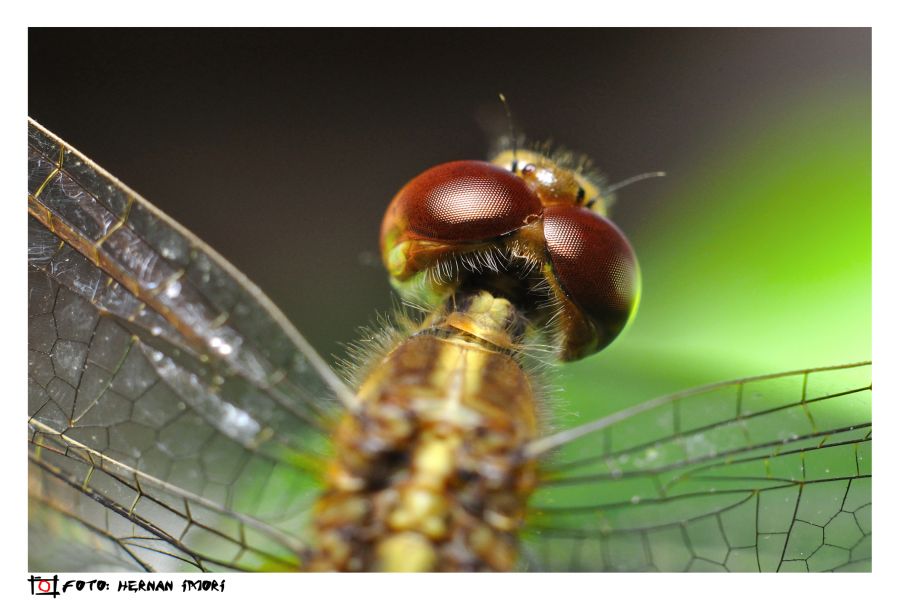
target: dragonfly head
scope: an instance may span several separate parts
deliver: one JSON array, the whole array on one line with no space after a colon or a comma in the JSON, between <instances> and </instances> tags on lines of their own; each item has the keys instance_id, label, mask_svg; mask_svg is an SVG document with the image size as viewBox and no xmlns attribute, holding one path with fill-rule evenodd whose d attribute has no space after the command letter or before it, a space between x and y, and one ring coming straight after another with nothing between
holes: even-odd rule
<instances>
[{"instance_id":1,"label":"dragonfly head","mask_svg":"<svg viewBox=\"0 0 900 600\"><path fill-rule=\"evenodd\" d=\"M522 178L528 186L538 197L544 206L579 206L588 208L605 217L612 196L603 193L602 179L589 169L589 162L586 158L575 161L572 154L564 151L551 153L548 147L543 150L513 149L501 150L492 158L491 162Z\"/></svg>"},{"instance_id":2,"label":"dragonfly head","mask_svg":"<svg viewBox=\"0 0 900 600\"><path fill-rule=\"evenodd\" d=\"M432 309L459 292L483 289L509 299L531 322L552 329L562 360L575 360L601 350L616 338L633 316L639 299L640 277L635 254L625 235L605 216L607 203L599 186L579 167L564 157L548 155L535 150L508 150L498 153L492 162L458 161L441 164L416 176L397 193L387 210L381 227L381 253L395 289L405 300Z\"/></svg>"}]
</instances>

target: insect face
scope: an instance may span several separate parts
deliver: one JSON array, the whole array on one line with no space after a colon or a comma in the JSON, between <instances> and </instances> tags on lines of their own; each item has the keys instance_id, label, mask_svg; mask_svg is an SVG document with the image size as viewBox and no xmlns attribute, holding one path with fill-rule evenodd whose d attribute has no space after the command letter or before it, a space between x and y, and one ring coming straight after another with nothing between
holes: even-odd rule
<instances>
[{"instance_id":1,"label":"insect face","mask_svg":"<svg viewBox=\"0 0 900 600\"><path fill-rule=\"evenodd\" d=\"M395 288L405 300L432 308L462 289L485 289L509 298L535 323L553 325L560 358L574 361L604 348L621 332L636 310L640 277L635 254L624 234L604 216L605 206L598 187L578 170L537 151L504 151L491 162L457 161L436 166L415 177L397 193L386 212L381 231L382 256Z\"/></svg>"}]
</instances>

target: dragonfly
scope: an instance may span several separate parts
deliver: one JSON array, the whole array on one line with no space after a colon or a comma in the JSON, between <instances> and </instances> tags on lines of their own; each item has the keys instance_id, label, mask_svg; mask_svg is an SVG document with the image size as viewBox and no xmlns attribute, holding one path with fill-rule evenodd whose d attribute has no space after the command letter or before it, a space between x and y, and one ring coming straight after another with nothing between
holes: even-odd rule
<instances>
[{"instance_id":1,"label":"dragonfly","mask_svg":"<svg viewBox=\"0 0 900 600\"><path fill-rule=\"evenodd\" d=\"M457 355L488 356L470 376L486 380L518 399L520 362L535 372L522 380L529 396L542 395L540 372L553 357L576 359L607 344L631 318L637 297L636 264L625 239L615 247L623 261L612 268L627 280L598 296L587 281L569 278L566 288L594 309L588 320L564 313L570 293L558 286L556 302L534 302L533 315L551 315L535 325L503 299L509 278L493 278L489 291L472 289L459 274L496 275L492 261L521 258L523 278L539 278L550 267L528 260L528 252L484 253L419 274L409 264L441 256L435 245L404 234L420 215L397 195L383 229L385 261L400 293L428 314L402 310L397 325L376 333L348 362L367 362L355 375L337 374L262 291L206 244L53 133L28 120L29 279L29 567L49 571L289 571L324 570L731 571L834 571L871 569L871 366L869 361L743 378L665 395L569 429L552 432L535 404L510 404L489 414L502 429L514 415L524 425L505 438L457 406L453 425L477 429L464 443L506 450L503 461L487 451L478 467L446 469L448 445L420 443L415 452L379 447L388 439L408 439L408 406L396 404L389 417L371 411L373 391L425 366L384 369L398 349L458 336ZM540 169L542 157L516 150L493 165L471 162L462 166L462 177L514 186L559 173ZM411 182L429 189L460 174L444 166ZM597 193L578 177L567 182L582 200ZM441 502L452 506L453 522L430 519ZM543 341L518 346L502 337L527 333ZM447 369L446 386L461 386L466 372ZM421 252L389 252L412 240ZM510 474L490 489L490 473ZM452 303L433 309L452 287ZM540 337L552 325L565 336ZM372 516L383 505L390 515Z\"/></svg>"}]
</instances>

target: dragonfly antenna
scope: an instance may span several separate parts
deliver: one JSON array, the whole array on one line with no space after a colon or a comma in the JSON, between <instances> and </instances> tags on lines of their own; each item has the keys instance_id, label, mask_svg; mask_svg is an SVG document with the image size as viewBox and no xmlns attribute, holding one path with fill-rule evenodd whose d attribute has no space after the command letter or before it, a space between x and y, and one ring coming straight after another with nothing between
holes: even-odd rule
<instances>
[{"instance_id":1,"label":"dragonfly antenna","mask_svg":"<svg viewBox=\"0 0 900 600\"><path fill-rule=\"evenodd\" d=\"M647 172L626 179L610 186L606 188L605 192L610 193L642 180L658 177L662 177L666 176L666 172L662 171L657 171L655 172Z\"/></svg>"},{"instance_id":2,"label":"dragonfly antenna","mask_svg":"<svg viewBox=\"0 0 900 600\"><path fill-rule=\"evenodd\" d=\"M498 95L505 112L511 140L513 157L512 168L513 173L517 173L517 164L518 138L515 129L515 127L508 101L503 93L499 93Z\"/></svg>"}]
</instances>

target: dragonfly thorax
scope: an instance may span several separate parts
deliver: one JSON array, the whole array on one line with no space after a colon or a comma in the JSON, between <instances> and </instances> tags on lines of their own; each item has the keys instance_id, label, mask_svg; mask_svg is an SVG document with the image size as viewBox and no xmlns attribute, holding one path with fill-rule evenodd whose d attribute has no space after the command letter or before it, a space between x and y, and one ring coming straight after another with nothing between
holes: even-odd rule
<instances>
[{"instance_id":1,"label":"dragonfly thorax","mask_svg":"<svg viewBox=\"0 0 900 600\"><path fill-rule=\"evenodd\" d=\"M511 570L518 561L517 533L524 521L526 502L535 486L536 462L523 457L522 448L538 434L538 389L516 349L524 330L521 318L510 301L482 292L462 295L422 323L411 336L392 347L360 376L359 409L343 416L335 434L336 457L326 472L326 491L315 508L317 551L308 562L312 570L458 571Z\"/></svg>"}]
</instances>

